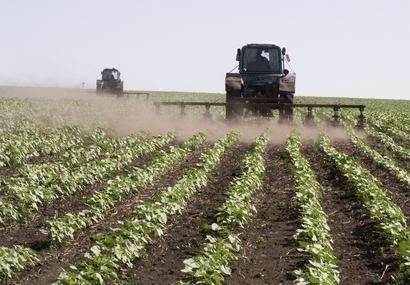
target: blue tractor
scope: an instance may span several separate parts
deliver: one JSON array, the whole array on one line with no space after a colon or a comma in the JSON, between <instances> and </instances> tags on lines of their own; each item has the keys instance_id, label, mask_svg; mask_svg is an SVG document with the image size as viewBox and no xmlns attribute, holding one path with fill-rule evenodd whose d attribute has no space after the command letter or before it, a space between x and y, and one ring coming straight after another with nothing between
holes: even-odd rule
<instances>
[{"instance_id":1,"label":"blue tractor","mask_svg":"<svg viewBox=\"0 0 410 285\"><path fill-rule=\"evenodd\" d=\"M226 73L225 82L226 102L156 102L157 111L162 105L175 106L179 106L181 110L181 114L185 114L185 106L204 106L206 109L204 116L211 117L210 106L221 106L225 107L226 119L231 121L239 118L250 117L273 117L273 110L279 110L279 122L292 122L294 108L303 108L307 109L304 121L307 124L314 124L313 108L331 108L334 112L332 124L338 125L340 120L339 111L342 108L358 109L360 112L358 119L358 127L362 127L365 121L364 112L365 105L349 104L299 104L294 102L295 86L296 75L285 68L285 64L289 65L290 60L285 48L281 48L275 44L259 43L245 44L242 48L237 49L236 59L239 63L237 67L239 72L234 73L230 72Z\"/></svg>"},{"instance_id":2,"label":"blue tractor","mask_svg":"<svg viewBox=\"0 0 410 285\"><path fill-rule=\"evenodd\" d=\"M286 49L273 44L248 44L237 50L236 60L240 63L238 64L239 73L227 73L225 79L226 101L226 118L229 119L250 115L258 115L268 117L272 116L272 109L279 109L279 117L281 121L288 121L292 119L293 109L293 101L295 90L295 74L288 71L285 67L285 61L289 61L289 57L286 53Z\"/></svg>"}]
</instances>

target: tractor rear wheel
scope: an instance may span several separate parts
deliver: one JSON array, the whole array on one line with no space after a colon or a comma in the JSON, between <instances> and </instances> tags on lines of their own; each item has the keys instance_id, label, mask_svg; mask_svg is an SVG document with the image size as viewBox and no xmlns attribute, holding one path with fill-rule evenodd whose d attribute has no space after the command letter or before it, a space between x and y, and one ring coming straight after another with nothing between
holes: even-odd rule
<instances>
[{"instance_id":1,"label":"tractor rear wheel","mask_svg":"<svg viewBox=\"0 0 410 285\"><path fill-rule=\"evenodd\" d=\"M239 105L232 105L228 104L225 106L226 120L232 120L238 117L242 117L243 115L243 107ZM233 103L237 102L236 98L240 98L240 94L239 94L236 92L231 91L226 93L226 103Z\"/></svg>"},{"instance_id":2,"label":"tractor rear wheel","mask_svg":"<svg viewBox=\"0 0 410 285\"><path fill-rule=\"evenodd\" d=\"M293 100L294 94L290 93L281 93L280 96L281 99L284 99L285 106L281 109L279 110L280 118L279 118L281 122L292 122L293 120Z\"/></svg>"}]
</instances>

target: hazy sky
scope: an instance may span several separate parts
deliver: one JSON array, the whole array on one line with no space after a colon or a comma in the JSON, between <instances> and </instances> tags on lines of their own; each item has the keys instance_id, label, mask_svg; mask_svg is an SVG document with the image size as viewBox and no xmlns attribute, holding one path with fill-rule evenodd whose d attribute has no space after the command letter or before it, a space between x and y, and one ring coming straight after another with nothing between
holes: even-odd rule
<instances>
[{"instance_id":1,"label":"hazy sky","mask_svg":"<svg viewBox=\"0 0 410 285\"><path fill-rule=\"evenodd\" d=\"M126 89L224 92L224 74L236 65L235 58L236 49L247 42L273 42L286 47L291 57L293 68L297 74L297 94L301 95L391 98L410 98L410 0L361 0L327 1L323 0L277 1L242 1L146 0L111 1L71 0L0 0L0 85L27 85L80 87L83 80L88 88L94 88L96 79L103 67L116 67L121 70Z\"/></svg>"}]
</instances>

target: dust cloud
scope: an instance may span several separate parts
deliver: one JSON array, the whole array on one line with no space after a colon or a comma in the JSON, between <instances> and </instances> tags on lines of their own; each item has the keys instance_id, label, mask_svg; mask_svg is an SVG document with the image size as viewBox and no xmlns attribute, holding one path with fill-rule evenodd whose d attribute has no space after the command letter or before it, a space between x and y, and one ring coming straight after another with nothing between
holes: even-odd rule
<instances>
[{"instance_id":1,"label":"dust cloud","mask_svg":"<svg viewBox=\"0 0 410 285\"><path fill-rule=\"evenodd\" d=\"M301 124L279 124L277 119L254 118L235 122L227 122L220 116L214 115L212 119L206 118L196 110L192 112L187 108L186 115L181 116L177 107L161 106L159 113L152 103L141 99L130 96L118 97L110 95L98 95L90 90L20 88L6 92L0 92L0 96L21 98L26 104L16 112L15 116L28 119L41 127L57 127L65 125L77 125L90 132L99 127L107 128L112 136L125 136L140 131L147 131L154 135L163 134L167 132L176 132L179 138L185 139L199 132L205 133L210 141L217 140L232 130L240 133L242 142L251 142L259 135L264 132L268 133L271 144L280 144L285 143L290 134L294 131L298 131L304 142L313 142L317 140L320 134L320 129L316 127L308 127ZM326 131L335 141L343 141L349 139L347 134L342 128L326 127Z\"/></svg>"}]
</instances>

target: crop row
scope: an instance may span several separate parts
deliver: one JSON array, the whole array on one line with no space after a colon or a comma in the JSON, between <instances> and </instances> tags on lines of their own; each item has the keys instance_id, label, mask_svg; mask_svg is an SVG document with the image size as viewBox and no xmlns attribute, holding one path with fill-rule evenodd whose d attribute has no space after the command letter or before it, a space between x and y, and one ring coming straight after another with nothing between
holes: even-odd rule
<instances>
[{"instance_id":1,"label":"crop row","mask_svg":"<svg viewBox=\"0 0 410 285\"><path fill-rule=\"evenodd\" d=\"M338 265L338 261L333 251L332 245L333 241L327 221L327 216L321 206L321 197L322 197L320 184L317 182L316 177L307 160L300 151L301 144L299 135L294 134L288 139L287 150L291 158L292 164L291 170L295 181L295 201L300 213L302 222L295 235L298 241L299 246L298 250L304 253L307 259L303 269L295 271L297 277L296 284L336 284L340 283Z\"/></svg>"},{"instance_id":2,"label":"crop row","mask_svg":"<svg viewBox=\"0 0 410 285\"><path fill-rule=\"evenodd\" d=\"M382 112L378 111L376 112L371 112L367 115L370 117L372 123L374 122L378 122L388 127L393 127L393 129L398 130L407 134L407 137L410 130L410 126L409 128L410 120L409 116L406 116L404 112Z\"/></svg>"},{"instance_id":3,"label":"crop row","mask_svg":"<svg viewBox=\"0 0 410 285\"><path fill-rule=\"evenodd\" d=\"M124 137L119 139L108 137L102 129L97 129L91 136L92 144L89 146L80 146L71 148L59 154L57 162L49 162L38 164L26 164L18 169L19 176L15 177L5 177L1 179L1 186L3 186L3 192L8 191L12 193L14 188L43 185L45 186L55 182L55 176L59 173L69 173L69 169L73 169L77 166L88 163L98 158L109 157L116 153L117 150L123 147L142 142L144 135L140 134Z\"/></svg>"},{"instance_id":4,"label":"crop row","mask_svg":"<svg viewBox=\"0 0 410 285\"><path fill-rule=\"evenodd\" d=\"M392 202L383 189L380 182L365 168L353 158L343 153L339 152L331 146L329 140L326 136L322 135L320 139L320 145L325 154L332 160L337 168L354 190L356 195L363 205L369 212L371 217L378 223L378 227L382 233L389 239L394 247L396 254L401 257L402 261L400 267L402 272L395 277L402 279L407 278L410 272L410 231L406 223L406 218L399 206Z\"/></svg>"},{"instance_id":5,"label":"crop row","mask_svg":"<svg viewBox=\"0 0 410 285\"><path fill-rule=\"evenodd\" d=\"M131 144L117 150L109 157L99 160L74 168L67 168L66 171L53 173L53 184L42 186L24 186L13 188L14 192L12 193L14 201L6 202L0 201L0 223L4 223L7 221L16 221L24 219L35 210L38 210L40 206L75 192L87 184L93 184L114 172L138 158L154 151L174 140L175 136L171 134L157 137L150 141L139 144L139 136L135 137L135 144Z\"/></svg>"},{"instance_id":6,"label":"crop row","mask_svg":"<svg viewBox=\"0 0 410 285\"><path fill-rule=\"evenodd\" d=\"M73 239L75 233L96 222L104 218L104 213L109 209L114 207L123 199L132 195L153 184L155 179L169 171L178 163L184 159L189 153L197 148L204 142L205 138L204 134L199 134L184 143L181 148L172 148L167 152L161 152L154 160L151 165L143 168L135 168L129 173L121 176L117 176L114 180L109 181L107 188L100 192L96 193L85 201L87 208L75 214L69 213L60 218L54 219L48 222L49 230L51 234L52 240L60 243L68 239Z\"/></svg>"},{"instance_id":7,"label":"crop row","mask_svg":"<svg viewBox=\"0 0 410 285\"><path fill-rule=\"evenodd\" d=\"M401 181L409 185L410 187L410 174L405 170L396 165L396 162L388 156L384 156L366 144L364 140L360 138L351 131L350 136L351 140L356 147L358 151L375 162L382 167L389 171Z\"/></svg>"},{"instance_id":8,"label":"crop row","mask_svg":"<svg viewBox=\"0 0 410 285\"><path fill-rule=\"evenodd\" d=\"M396 138L401 141L404 142L409 142L410 140L410 132L403 131L400 127L399 125L394 122L390 121L385 121L382 119L380 119L380 114L376 117L377 116L368 118L369 123L375 127L379 130L381 130L394 138Z\"/></svg>"},{"instance_id":9,"label":"crop row","mask_svg":"<svg viewBox=\"0 0 410 285\"><path fill-rule=\"evenodd\" d=\"M76 265L70 267L70 271L62 273L55 284L106 284L109 280L116 279L118 270L124 266L132 266L132 261L143 253L147 244L157 237L162 235L164 227L171 216L181 213L186 206L190 197L206 185L209 177L213 171L219 164L224 154L238 139L237 134L229 134L201 155L201 160L196 168L187 170L174 186L158 194L153 201L147 202L137 206L123 226L109 234L97 237L96 244L91 248L90 252L85 255L86 259Z\"/></svg>"},{"instance_id":10,"label":"crop row","mask_svg":"<svg viewBox=\"0 0 410 285\"><path fill-rule=\"evenodd\" d=\"M0 247L0 281L10 279L16 276L18 272L26 267L35 263L38 259L34 251L30 249L19 246L15 246L14 248Z\"/></svg>"},{"instance_id":11,"label":"crop row","mask_svg":"<svg viewBox=\"0 0 410 285\"><path fill-rule=\"evenodd\" d=\"M238 255L241 249L241 241L235 231L238 227L242 227L256 210L252 202L254 194L262 187L265 169L262 155L266 147L268 141L265 135L258 137L252 150L247 153L241 163L241 168L242 174L234 179L230 185L226 194L226 199L223 205L217 209L217 213L215 216L215 222L205 228L210 232L206 239L207 241L202 251L195 256L184 261L185 267L182 271L189 274L194 279L188 282L180 281L177 284L221 284L225 275L230 275L231 271L230 264L239 258Z\"/></svg>"},{"instance_id":12,"label":"crop row","mask_svg":"<svg viewBox=\"0 0 410 285\"><path fill-rule=\"evenodd\" d=\"M351 142L354 144L359 153L370 159L380 166L384 168L389 171L392 175L396 176L399 180L409 185L410 185L410 174L405 170L399 167L393 159L387 156L384 156L374 149L367 145L363 139L356 135L352 125L352 118L346 115L343 119L343 123L350 137Z\"/></svg>"},{"instance_id":13,"label":"crop row","mask_svg":"<svg viewBox=\"0 0 410 285\"><path fill-rule=\"evenodd\" d=\"M83 137L78 127L64 127L62 128L58 128L50 131L33 128L22 129L9 135L2 136L0 140L0 166L16 166L34 157L45 155L55 154L69 148L83 143Z\"/></svg>"},{"instance_id":14,"label":"crop row","mask_svg":"<svg viewBox=\"0 0 410 285\"><path fill-rule=\"evenodd\" d=\"M369 127L366 127L365 130L369 135L373 137L377 140L379 141L387 148L401 157L407 160L410 160L410 150L405 148L398 144L390 137L384 133L378 131L373 128Z\"/></svg>"},{"instance_id":15,"label":"crop row","mask_svg":"<svg viewBox=\"0 0 410 285\"><path fill-rule=\"evenodd\" d=\"M99 144L97 146L93 145L86 147L81 145L70 148L58 154L58 158L56 162L48 162L36 164L29 163L25 164L18 168L18 176L4 177L0 178L0 184L1 188L0 191L7 193L8 191L13 192L13 187L20 187L26 185L34 186L51 182L55 172L66 172L66 168L81 164L82 163L86 163L98 157L102 154L102 149ZM105 136L105 132L101 130L97 130L91 137L94 142L99 142L112 139Z\"/></svg>"}]
</instances>

